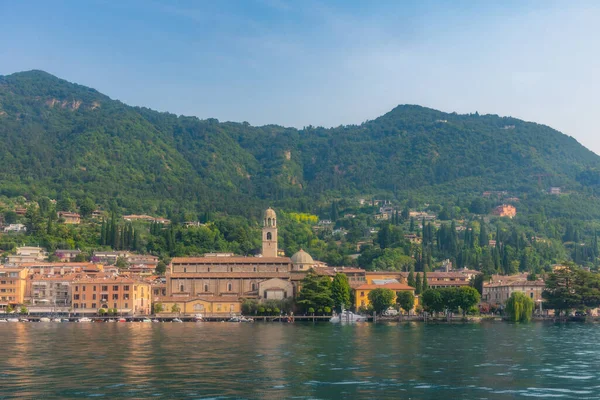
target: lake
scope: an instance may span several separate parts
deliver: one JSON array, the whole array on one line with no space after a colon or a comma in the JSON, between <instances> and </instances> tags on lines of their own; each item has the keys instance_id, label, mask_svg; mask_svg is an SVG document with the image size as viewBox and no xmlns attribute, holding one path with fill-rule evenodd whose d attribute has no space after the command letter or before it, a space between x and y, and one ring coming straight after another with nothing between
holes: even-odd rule
<instances>
[{"instance_id":1,"label":"lake","mask_svg":"<svg viewBox=\"0 0 600 400\"><path fill-rule=\"evenodd\" d=\"M477 324L439 324L405 323L338 325L326 323L256 323L252 324L226 323L4 323L0 325L0 398L71 398L94 397L119 398L250 398L270 399L291 398L451 399L560 398L567 399L600 398L600 326L593 324L560 324L546 323L516 324L492 322Z\"/></svg>"}]
</instances>

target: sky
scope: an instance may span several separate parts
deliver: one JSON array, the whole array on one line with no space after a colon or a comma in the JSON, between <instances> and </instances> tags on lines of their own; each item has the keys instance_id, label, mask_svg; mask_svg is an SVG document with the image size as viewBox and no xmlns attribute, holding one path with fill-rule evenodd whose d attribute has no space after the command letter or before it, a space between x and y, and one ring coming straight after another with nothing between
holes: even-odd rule
<instances>
[{"instance_id":1,"label":"sky","mask_svg":"<svg viewBox=\"0 0 600 400\"><path fill-rule=\"evenodd\" d=\"M448 1L265 0L173 1L145 0L28 1L0 0L0 75L39 68L66 80L88 86L125 103L179 114L230 121L246 121L254 125L276 124L301 128L308 125L327 127L359 123L374 119L401 104L416 104L449 112L491 114L511 116L548 125L576 138L581 143L600 155L597 109L600 90L600 1Z\"/></svg>"}]
</instances>

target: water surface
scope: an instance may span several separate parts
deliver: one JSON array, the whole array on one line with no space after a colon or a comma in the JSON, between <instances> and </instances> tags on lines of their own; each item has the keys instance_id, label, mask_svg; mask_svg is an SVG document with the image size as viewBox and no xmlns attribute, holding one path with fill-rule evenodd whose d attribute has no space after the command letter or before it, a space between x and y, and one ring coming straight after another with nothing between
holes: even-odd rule
<instances>
[{"instance_id":1,"label":"water surface","mask_svg":"<svg viewBox=\"0 0 600 400\"><path fill-rule=\"evenodd\" d=\"M239 324L231 323L117 323L113 324L77 323L5 323L0 325L0 398L71 398L94 397L117 398L319 398L488 399L527 398L600 399L600 326L592 324L565 324L535 323L523 325L499 323L436 325L419 323L336 325L325 323L288 324L270 323Z\"/></svg>"}]
</instances>

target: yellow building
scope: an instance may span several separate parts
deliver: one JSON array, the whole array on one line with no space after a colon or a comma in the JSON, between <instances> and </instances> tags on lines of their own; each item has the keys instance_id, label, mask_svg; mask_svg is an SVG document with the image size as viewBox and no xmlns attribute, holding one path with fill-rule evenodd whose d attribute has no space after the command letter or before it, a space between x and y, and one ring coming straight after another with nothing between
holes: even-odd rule
<instances>
[{"instance_id":1,"label":"yellow building","mask_svg":"<svg viewBox=\"0 0 600 400\"><path fill-rule=\"evenodd\" d=\"M26 268L20 268L16 267L14 268L8 267L6 268L0 268L0 308L5 309L8 305L15 306L13 305L23 304L26 288L26 280L28 272Z\"/></svg>"},{"instance_id":2,"label":"yellow building","mask_svg":"<svg viewBox=\"0 0 600 400\"><path fill-rule=\"evenodd\" d=\"M368 271L365 273L366 283L369 284L374 284L373 280L396 280L401 283L406 283L406 277L407 273L396 271Z\"/></svg>"},{"instance_id":3,"label":"yellow building","mask_svg":"<svg viewBox=\"0 0 600 400\"><path fill-rule=\"evenodd\" d=\"M241 300L236 296L204 296L193 298L169 296L155 298L154 304L160 303L163 309L162 313L170 314L175 313L183 315L189 315L202 314L205 316L229 316L234 314L238 315L241 314Z\"/></svg>"},{"instance_id":4,"label":"yellow building","mask_svg":"<svg viewBox=\"0 0 600 400\"><path fill-rule=\"evenodd\" d=\"M387 283L382 285L374 284L367 284L361 285L353 289L355 293L355 309L358 309L362 307L368 307L370 303L368 296L371 291L377 289L383 288L384 289L391 289L394 293L394 304L396 301L396 293L402 291L410 291L414 296L414 288L405 284L401 283ZM417 304L417 300L415 297L415 307Z\"/></svg>"}]
</instances>

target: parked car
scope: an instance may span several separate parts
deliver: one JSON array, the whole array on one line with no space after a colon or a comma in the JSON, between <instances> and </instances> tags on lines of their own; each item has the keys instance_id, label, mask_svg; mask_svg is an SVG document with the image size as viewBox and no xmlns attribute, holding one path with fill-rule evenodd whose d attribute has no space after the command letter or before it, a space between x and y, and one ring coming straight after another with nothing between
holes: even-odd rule
<instances>
[{"instance_id":1,"label":"parked car","mask_svg":"<svg viewBox=\"0 0 600 400\"><path fill-rule=\"evenodd\" d=\"M390 307L384 312L384 316L397 316L399 314L398 310L395 309Z\"/></svg>"}]
</instances>

